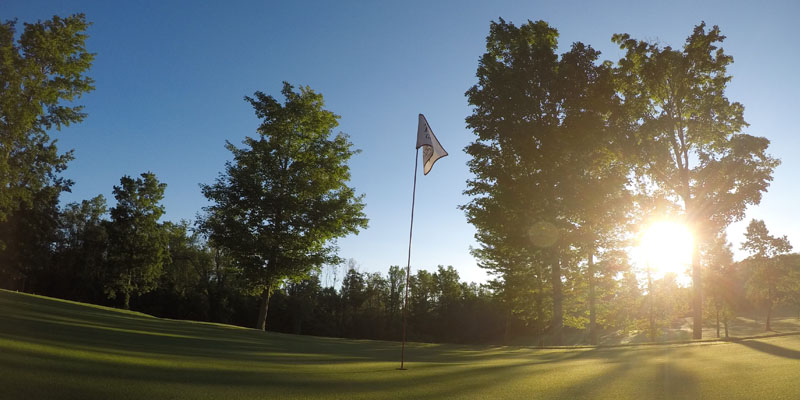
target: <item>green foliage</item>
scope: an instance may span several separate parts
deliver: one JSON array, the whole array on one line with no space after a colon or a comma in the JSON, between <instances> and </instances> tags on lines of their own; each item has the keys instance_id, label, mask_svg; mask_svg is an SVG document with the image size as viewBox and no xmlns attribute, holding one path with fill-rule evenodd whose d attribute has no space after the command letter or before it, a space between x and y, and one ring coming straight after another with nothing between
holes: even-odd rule
<instances>
[{"instance_id":1,"label":"green foliage","mask_svg":"<svg viewBox=\"0 0 800 400\"><path fill-rule=\"evenodd\" d=\"M387 283L389 292L389 296L387 300L388 312L392 323L398 322L403 304L404 294L406 283L406 270L397 266L390 266L387 276Z\"/></svg>"},{"instance_id":2,"label":"green foliage","mask_svg":"<svg viewBox=\"0 0 800 400\"><path fill-rule=\"evenodd\" d=\"M697 25L681 50L633 39L627 34L615 34L612 39L626 54L619 62L616 71L617 85L624 102L625 111L635 128L636 147L632 148L633 158L638 160L638 173L645 176L655 195L682 204L683 211L694 233L696 246L710 240L732 222L742 220L747 205L758 204L772 177L772 172L779 162L766 153L769 140L741 133L747 125L743 117L744 106L737 102L730 102L724 92L731 78L726 69L734 60L719 47L725 38L716 25L708 31L704 22ZM701 283L700 262L696 248L693 260L693 279L695 290L693 300L695 338L700 338L702 323Z\"/></svg>"},{"instance_id":3,"label":"green foliage","mask_svg":"<svg viewBox=\"0 0 800 400\"><path fill-rule=\"evenodd\" d=\"M263 119L256 138L246 137L243 149L229 143L225 146L233 153L234 162L229 162L214 184L201 186L203 193L213 204L205 209L207 214L201 225L214 245L225 249L243 269L254 293L265 293L266 300L277 283L285 279L298 280L308 275L309 271L325 263L334 264L339 262L333 241L367 226L363 200L348 184L350 173L347 163L356 152L347 136L341 133L332 136L332 131L338 124L338 115L324 109L323 96L304 86L297 93L289 83L284 83L282 93L286 100L283 105L271 96L258 92L244 99L253 106L257 117ZM264 316L259 324L263 328L266 312L266 304L262 307Z\"/></svg>"},{"instance_id":4,"label":"green foliage","mask_svg":"<svg viewBox=\"0 0 800 400\"><path fill-rule=\"evenodd\" d=\"M753 300L766 306L766 330L771 330L771 319L773 306L784 298L786 294L782 289L788 285L779 285L780 282L789 278L788 264L783 263L787 259L778 257L790 252L792 247L786 236L775 237L770 234L763 220L757 220L753 219L748 225L745 235L745 240L742 244L742 250L748 251L751 255L746 261L746 266L753 271L747 282L748 294Z\"/></svg>"},{"instance_id":5,"label":"green foliage","mask_svg":"<svg viewBox=\"0 0 800 400\"><path fill-rule=\"evenodd\" d=\"M129 309L130 296L146 293L154 289L162 272L163 264L169 260L168 245L168 234L158 222L165 209L160 205L167 184L160 183L153 173L148 172L135 179L124 175L120 180L120 186L115 186L113 191L117 204L110 210L111 218L109 237L109 249L106 292L110 299L121 295L123 299L122 307Z\"/></svg>"},{"instance_id":6,"label":"green foliage","mask_svg":"<svg viewBox=\"0 0 800 400\"><path fill-rule=\"evenodd\" d=\"M653 297L654 315L657 329L672 328L674 323L683 324L680 318L685 316L690 311L688 302L690 293L688 288L680 287L677 282L677 275L674 273L667 273L664 277L653 281Z\"/></svg>"},{"instance_id":7,"label":"green foliage","mask_svg":"<svg viewBox=\"0 0 800 400\"><path fill-rule=\"evenodd\" d=\"M1 222L21 206L31 207L35 196L47 186L69 187L70 182L58 177L58 173L64 170L68 161L72 159L72 152L59 154L55 141L50 138L48 131L82 121L85 117L81 107L73 104L81 95L94 89L93 80L85 75L95 56L85 50L86 30L89 25L82 13L63 18L56 16L49 20L25 25L23 32L17 36L15 19L0 23L0 123L0 211Z\"/></svg>"},{"instance_id":8,"label":"green foliage","mask_svg":"<svg viewBox=\"0 0 800 400\"><path fill-rule=\"evenodd\" d=\"M31 291L47 291L51 285L61 283L48 274L52 271L52 264L55 260L52 253L52 246L60 241L59 228L58 198L61 188L47 186L32 194L32 203L20 206L14 213L0 223L0 242L3 246L0 250L0 287Z\"/></svg>"},{"instance_id":9,"label":"green foliage","mask_svg":"<svg viewBox=\"0 0 800 400\"><path fill-rule=\"evenodd\" d=\"M49 279L60 285L48 292L63 298L85 301L99 302L103 300L103 285L106 280L107 255L109 246L109 222L103 218L107 215L107 206L104 196L99 195L93 198L76 203L67 204L60 212L60 226L62 233L62 240L55 258L57 268Z\"/></svg>"},{"instance_id":10,"label":"green foliage","mask_svg":"<svg viewBox=\"0 0 800 400\"><path fill-rule=\"evenodd\" d=\"M798 316L800 316L800 254L795 253L777 256L778 262L786 271L786 277L778 282L777 291L783 294L783 301L787 304L791 305L796 311Z\"/></svg>"},{"instance_id":11,"label":"green foliage","mask_svg":"<svg viewBox=\"0 0 800 400\"><path fill-rule=\"evenodd\" d=\"M614 88L610 64L598 62L599 52L579 42L559 57L556 53L558 32L543 21L529 22L519 27L501 20L491 23L485 54L481 57L477 71L478 83L467 91L466 95L473 110L466 122L478 138L464 149L472 157L468 165L474 177L468 181L465 193L474 198L462 208L477 231L476 238L481 246L473 251L482 266L501 277L510 306L530 307L530 303L519 299L535 292L541 305L548 296L553 307L550 325L557 333L563 324L563 290L572 291L581 285L561 287L562 278L577 270L581 257L574 253L581 249L590 254L613 248L631 200L626 188L628 167L622 156L625 137L614 121L625 119L614 116L621 112ZM548 295L540 283L550 286ZM545 315L532 316L536 320Z\"/></svg>"},{"instance_id":12,"label":"green foliage","mask_svg":"<svg viewBox=\"0 0 800 400\"><path fill-rule=\"evenodd\" d=\"M713 242L705 246L704 254L706 274L704 279L706 298L706 317L714 320L716 327L716 337L720 337L720 323L727 325L728 321L735 316L737 305L737 299L743 297L738 272L734 263L732 251L725 235L721 234L717 236Z\"/></svg>"}]
</instances>

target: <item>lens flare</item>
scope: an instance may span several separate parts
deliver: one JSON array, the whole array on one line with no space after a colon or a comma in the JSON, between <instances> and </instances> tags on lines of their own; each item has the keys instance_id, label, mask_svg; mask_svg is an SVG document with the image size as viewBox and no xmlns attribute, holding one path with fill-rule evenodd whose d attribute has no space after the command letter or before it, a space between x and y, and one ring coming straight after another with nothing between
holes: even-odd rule
<instances>
[{"instance_id":1,"label":"lens flare","mask_svg":"<svg viewBox=\"0 0 800 400\"><path fill-rule=\"evenodd\" d=\"M649 269L655 274L659 276L669 273L674 273L680 276L684 274L691 263L693 244L693 237L686 225L672 221L660 221L650 224L642 233L639 244L635 251L634 257L641 266Z\"/></svg>"}]
</instances>

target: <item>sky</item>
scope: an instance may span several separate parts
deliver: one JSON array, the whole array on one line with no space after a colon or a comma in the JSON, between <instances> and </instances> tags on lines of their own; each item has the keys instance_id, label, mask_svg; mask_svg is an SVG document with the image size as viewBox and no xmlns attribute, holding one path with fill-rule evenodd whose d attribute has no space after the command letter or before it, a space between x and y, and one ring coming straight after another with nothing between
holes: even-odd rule
<instances>
[{"instance_id":1,"label":"sky","mask_svg":"<svg viewBox=\"0 0 800 400\"><path fill-rule=\"evenodd\" d=\"M601 51L601 58L616 62L624 53L609 41L613 33L629 33L634 38L680 47L698 22L719 26L727 38L723 47L735 60L728 72L734 77L727 90L727 98L745 105L746 132L771 139L770 153L783 161L760 205L749 208L745 220L729 227L729 238L737 250L749 218L764 219L772 234L785 235L800 247L800 218L795 210L800 191L798 183L800 138L797 119L800 55L796 27L800 4L795 1L611 1L373 1L224 1L66 1L6 0L0 3L0 18L31 22L81 12L92 22L86 47L97 56L89 74L96 82L96 90L79 99L89 118L54 135L61 149L75 149L75 158L63 175L75 181L72 192L62 196L62 202L75 202L103 194L113 206L112 188L123 175L135 176L150 170L167 186L164 202L167 221L193 220L207 203L198 184L213 182L231 156L224 148L225 140L239 145L246 135L254 136L259 121L242 97L261 91L279 98L282 82L308 86L325 96L326 108L341 116L339 127L362 152L351 160L352 186L365 197L369 228L339 241L340 256L355 260L361 271L385 273L390 265L406 266L418 112L424 114L449 156L438 161L428 176L418 175L411 267L413 271L451 264L465 281L483 282L490 278L470 254L475 231L458 207L470 200L462 193L470 176L464 147L475 138L463 120L472 112L463 93L476 83L477 62L484 50L490 22L501 17L520 26L528 20L545 20L560 31L560 51L566 51L573 42L581 41Z\"/></svg>"}]
</instances>

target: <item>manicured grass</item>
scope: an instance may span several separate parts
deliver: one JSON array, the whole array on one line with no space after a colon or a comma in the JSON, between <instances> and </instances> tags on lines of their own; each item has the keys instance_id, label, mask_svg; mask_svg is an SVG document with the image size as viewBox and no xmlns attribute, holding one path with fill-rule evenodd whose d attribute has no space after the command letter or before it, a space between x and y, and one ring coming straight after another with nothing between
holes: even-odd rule
<instances>
[{"instance_id":1,"label":"manicured grass","mask_svg":"<svg viewBox=\"0 0 800 400\"><path fill-rule=\"evenodd\" d=\"M787 336L732 342L604 348L559 349L412 344L407 348L408 370L398 372L400 343L333 339L268 333L222 325L160 319L141 314L0 290L0 399L189 399L310 398L316 399L447 398L525 398L558 399L593 398L628 399L753 399L795 399L800 393L800 336Z\"/></svg>"}]
</instances>

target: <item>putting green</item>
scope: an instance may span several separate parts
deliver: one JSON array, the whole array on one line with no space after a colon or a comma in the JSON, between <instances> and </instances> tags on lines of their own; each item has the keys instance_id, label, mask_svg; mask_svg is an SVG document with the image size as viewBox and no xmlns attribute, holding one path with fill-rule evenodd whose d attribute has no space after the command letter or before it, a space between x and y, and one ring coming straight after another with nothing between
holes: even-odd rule
<instances>
[{"instance_id":1,"label":"putting green","mask_svg":"<svg viewBox=\"0 0 800 400\"><path fill-rule=\"evenodd\" d=\"M517 347L410 344L407 349L408 371L398 371L400 343L338 339L267 333L224 325L161 319L142 314L0 290L0 399L215 399L306 398L320 399L443 398L519 398L564 399L587 398L632 399L754 399L793 399L800 396L800 335L730 342L607 348L557 349L542 350Z\"/></svg>"}]
</instances>

